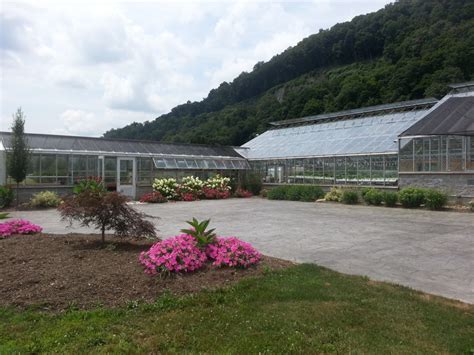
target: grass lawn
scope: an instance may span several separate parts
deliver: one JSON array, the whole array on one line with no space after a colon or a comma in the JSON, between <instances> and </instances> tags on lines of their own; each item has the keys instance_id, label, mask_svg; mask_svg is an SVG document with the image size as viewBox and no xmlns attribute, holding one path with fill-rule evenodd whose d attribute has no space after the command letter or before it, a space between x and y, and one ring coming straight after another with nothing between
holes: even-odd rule
<instances>
[{"instance_id":1,"label":"grass lawn","mask_svg":"<svg viewBox=\"0 0 474 355\"><path fill-rule=\"evenodd\" d=\"M125 352L129 353L150 352L182 353L187 352L226 353L370 353L471 353L474 349L474 310L472 306L424 294L402 287L371 281L363 277L343 275L314 265L300 265L281 271L267 273L262 277L244 280L232 288L199 293L183 297L163 296L153 304L137 304L132 302L126 307L118 309L100 309L89 311L68 310L62 313L43 313L37 310L22 311L10 309L0 309L0 353L29 352L89 353L94 352Z\"/></svg>"}]
</instances>

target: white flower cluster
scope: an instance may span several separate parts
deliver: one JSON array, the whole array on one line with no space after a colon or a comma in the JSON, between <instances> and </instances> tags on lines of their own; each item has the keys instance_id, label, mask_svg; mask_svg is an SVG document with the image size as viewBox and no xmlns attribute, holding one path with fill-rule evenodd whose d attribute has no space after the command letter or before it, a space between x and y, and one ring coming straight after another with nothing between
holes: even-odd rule
<instances>
[{"instance_id":1,"label":"white flower cluster","mask_svg":"<svg viewBox=\"0 0 474 355\"><path fill-rule=\"evenodd\" d=\"M181 189L186 192L198 193L201 192L204 186L205 182L200 179L198 178L200 177L187 176L182 179L180 186Z\"/></svg>"},{"instance_id":2,"label":"white flower cluster","mask_svg":"<svg viewBox=\"0 0 474 355\"><path fill-rule=\"evenodd\" d=\"M204 186L204 187L213 189L226 190L230 190L231 188L230 183L231 179L227 177L223 177L219 175L217 175L205 181Z\"/></svg>"},{"instance_id":3,"label":"white flower cluster","mask_svg":"<svg viewBox=\"0 0 474 355\"><path fill-rule=\"evenodd\" d=\"M169 199L173 199L177 197L177 192L178 184L175 178L164 178L162 179L155 179L153 185L154 192L155 191L160 192L163 196Z\"/></svg>"}]
</instances>

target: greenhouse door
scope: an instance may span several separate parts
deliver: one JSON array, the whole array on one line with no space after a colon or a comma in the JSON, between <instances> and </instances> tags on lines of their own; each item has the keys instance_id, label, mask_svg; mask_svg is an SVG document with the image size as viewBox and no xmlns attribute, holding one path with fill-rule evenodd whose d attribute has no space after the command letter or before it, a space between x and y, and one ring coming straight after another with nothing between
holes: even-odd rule
<instances>
[{"instance_id":1,"label":"greenhouse door","mask_svg":"<svg viewBox=\"0 0 474 355\"><path fill-rule=\"evenodd\" d=\"M131 198L135 198L135 181L136 181L135 177L136 173L135 160L134 158L118 158L117 165L117 177L118 175L117 184L117 191Z\"/></svg>"}]
</instances>

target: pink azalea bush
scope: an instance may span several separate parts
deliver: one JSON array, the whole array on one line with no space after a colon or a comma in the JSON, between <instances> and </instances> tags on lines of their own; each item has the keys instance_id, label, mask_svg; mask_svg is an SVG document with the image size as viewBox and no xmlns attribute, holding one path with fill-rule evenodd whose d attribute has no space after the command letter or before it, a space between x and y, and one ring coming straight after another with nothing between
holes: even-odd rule
<instances>
[{"instance_id":1,"label":"pink azalea bush","mask_svg":"<svg viewBox=\"0 0 474 355\"><path fill-rule=\"evenodd\" d=\"M221 267L227 266L231 267L246 268L250 266L255 265L261 260L261 254L249 244L234 237L217 237L215 243L207 245L206 254L209 259L213 260L212 264Z\"/></svg>"},{"instance_id":2,"label":"pink azalea bush","mask_svg":"<svg viewBox=\"0 0 474 355\"><path fill-rule=\"evenodd\" d=\"M0 238L5 238L10 236L14 234L30 234L39 233L42 231L41 227L30 222L26 220L17 219L19 220L14 220L3 223L0 223Z\"/></svg>"},{"instance_id":3,"label":"pink azalea bush","mask_svg":"<svg viewBox=\"0 0 474 355\"><path fill-rule=\"evenodd\" d=\"M145 268L145 272L152 275L164 273L192 272L202 267L207 259L206 254L197 247L197 241L190 235L183 234L166 240L161 241L155 244L147 251L141 253L139 257L139 261Z\"/></svg>"},{"instance_id":4,"label":"pink azalea bush","mask_svg":"<svg viewBox=\"0 0 474 355\"><path fill-rule=\"evenodd\" d=\"M235 191L234 196L240 198L249 198L253 196L252 192L249 191L241 188L240 188Z\"/></svg>"},{"instance_id":5,"label":"pink azalea bush","mask_svg":"<svg viewBox=\"0 0 474 355\"><path fill-rule=\"evenodd\" d=\"M203 194L206 199L226 199L230 197L232 193L228 190L223 190L215 188L203 188Z\"/></svg>"}]
</instances>

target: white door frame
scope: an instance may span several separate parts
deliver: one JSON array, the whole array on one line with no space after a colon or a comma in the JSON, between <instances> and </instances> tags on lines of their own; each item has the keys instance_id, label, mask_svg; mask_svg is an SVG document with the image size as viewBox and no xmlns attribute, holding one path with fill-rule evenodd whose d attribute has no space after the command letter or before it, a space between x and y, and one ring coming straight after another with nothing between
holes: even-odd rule
<instances>
[{"instance_id":1,"label":"white door frame","mask_svg":"<svg viewBox=\"0 0 474 355\"><path fill-rule=\"evenodd\" d=\"M117 192L121 193L131 198L135 199L136 195L136 159L133 157L117 157ZM121 161L132 161L132 184L130 185L122 185L120 181L120 167Z\"/></svg>"}]
</instances>

